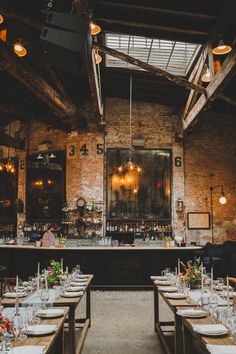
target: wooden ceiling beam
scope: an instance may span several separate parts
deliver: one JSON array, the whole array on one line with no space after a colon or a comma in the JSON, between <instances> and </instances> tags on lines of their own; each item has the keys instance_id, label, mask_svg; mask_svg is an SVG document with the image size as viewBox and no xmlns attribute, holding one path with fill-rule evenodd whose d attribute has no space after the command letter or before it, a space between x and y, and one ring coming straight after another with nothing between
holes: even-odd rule
<instances>
[{"instance_id":1,"label":"wooden ceiling beam","mask_svg":"<svg viewBox=\"0 0 236 354\"><path fill-rule=\"evenodd\" d=\"M24 122L35 120L40 122L52 128L53 128L67 132L71 131L71 126L68 124L62 122L57 118L50 114L43 114L39 116L32 115L31 117L28 113L27 113L15 108L7 106L0 106L0 123L1 121L1 117L3 116L8 118L8 121L18 120Z\"/></svg>"},{"instance_id":2,"label":"wooden ceiling beam","mask_svg":"<svg viewBox=\"0 0 236 354\"><path fill-rule=\"evenodd\" d=\"M199 114L204 108L213 98L214 101L214 96L218 94L221 89L231 80L234 75L236 71L236 47L228 55L221 67L215 75L209 84L206 90L206 94L201 95L196 103L183 121L184 127L185 132L189 127L195 123Z\"/></svg>"},{"instance_id":3,"label":"wooden ceiling beam","mask_svg":"<svg viewBox=\"0 0 236 354\"><path fill-rule=\"evenodd\" d=\"M93 43L93 48L100 51L124 61L141 68L153 74L154 75L159 76L168 80L176 84L177 85L185 87L187 89L193 89L199 92L204 93L206 92L206 89L199 85L190 82L184 78L176 76L168 72L161 69L155 67L138 59L132 57L116 50L97 43Z\"/></svg>"},{"instance_id":4,"label":"wooden ceiling beam","mask_svg":"<svg viewBox=\"0 0 236 354\"><path fill-rule=\"evenodd\" d=\"M216 97L225 102L233 106L236 106L236 100L221 92L220 91L217 95L216 93Z\"/></svg>"},{"instance_id":5,"label":"wooden ceiling beam","mask_svg":"<svg viewBox=\"0 0 236 354\"><path fill-rule=\"evenodd\" d=\"M156 7L146 5L130 4L105 0L105 1L102 0L96 5L100 7L103 6L117 8L128 10L137 10L145 12L149 12L157 14L166 15L171 15L181 17L188 17L196 19L210 20L214 21L216 18L216 16L208 14L200 13L195 13L187 11L180 11L173 9L162 8L158 7L158 2Z\"/></svg>"},{"instance_id":6,"label":"wooden ceiling beam","mask_svg":"<svg viewBox=\"0 0 236 354\"><path fill-rule=\"evenodd\" d=\"M127 21L102 17L98 17L98 22L106 23L112 25L119 25L120 27L124 26L131 29L133 28L136 29L149 30L153 31L154 34L156 30L157 31L166 32L171 33L182 34L186 35L187 34L191 36L207 36L209 32L198 30L194 30L179 28L178 27L166 26L156 24L152 24L136 22Z\"/></svg>"},{"instance_id":7,"label":"wooden ceiling beam","mask_svg":"<svg viewBox=\"0 0 236 354\"><path fill-rule=\"evenodd\" d=\"M0 70L4 70L11 76L18 81L27 89L30 91L48 106L52 109L55 113L64 123L68 123L68 117L71 117L75 115L76 111L74 104L66 99L61 95L52 87L37 73L31 68L21 59L9 52L2 45L2 57L0 60Z\"/></svg>"},{"instance_id":8,"label":"wooden ceiling beam","mask_svg":"<svg viewBox=\"0 0 236 354\"><path fill-rule=\"evenodd\" d=\"M5 17L13 20L24 24L28 26L32 27L38 30L41 30L43 27L43 23L38 22L30 18L26 17L22 14L15 13L10 10L0 7L0 11L1 15Z\"/></svg>"},{"instance_id":9,"label":"wooden ceiling beam","mask_svg":"<svg viewBox=\"0 0 236 354\"><path fill-rule=\"evenodd\" d=\"M0 145L5 146L11 148L13 148L23 150L25 149L25 140L17 139L3 132L0 132Z\"/></svg>"}]
</instances>

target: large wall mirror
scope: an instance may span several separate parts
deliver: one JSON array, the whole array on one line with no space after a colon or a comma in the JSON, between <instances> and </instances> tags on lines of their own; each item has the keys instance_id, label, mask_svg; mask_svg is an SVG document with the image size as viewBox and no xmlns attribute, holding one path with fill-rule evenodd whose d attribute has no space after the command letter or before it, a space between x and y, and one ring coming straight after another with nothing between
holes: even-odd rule
<instances>
[{"instance_id":1,"label":"large wall mirror","mask_svg":"<svg viewBox=\"0 0 236 354\"><path fill-rule=\"evenodd\" d=\"M53 151L53 152L42 154L33 154L27 158L27 207L26 209L28 221L36 221L47 222L60 221L62 217L62 209L65 199L65 153L62 151Z\"/></svg>"},{"instance_id":2,"label":"large wall mirror","mask_svg":"<svg viewBox=\"0 0 236 354\"><path fill-rule=\"evenodd\" d=\"M109 148L107 152L107 220L118 220L122 219L133 220L171 220L171 151L167 149L136 149L131 153L132 161L142 168L140 173L135 173L127 170L119 171L119 167L125 162L129 160L129 149Z\"/></svg>"}]
</instances>

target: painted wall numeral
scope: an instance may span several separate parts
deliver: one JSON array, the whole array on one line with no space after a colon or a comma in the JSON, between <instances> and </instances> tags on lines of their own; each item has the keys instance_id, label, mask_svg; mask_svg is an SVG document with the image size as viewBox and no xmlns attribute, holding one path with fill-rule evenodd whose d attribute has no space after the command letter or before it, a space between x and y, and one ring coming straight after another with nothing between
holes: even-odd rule
<instances>
[{"instance_id":1,"label":"painted wall numeral","mask_svg":"<svg viewBox=\"0 0 236 354\"><path fill-rule=\"evenodd\" d=\"M69 148L68 155L70 156L74 156L75 154L75 146L74 145L70 145Z\"/></svg>"},{"instance_id":2,"label":"painted wall numeral","mask_svg":"<svg viewBox=\"0 0 236 354\"><path fill-rule=\"evenodd\" d=\"M80 151L81 155L84 156L88 156L89 155L89 151L86 143L85 143L81 146Z\"/></svg>"},{"instance_id":3,"label":"painted wall numeral","mask_svg":"<svg viewBox=\"0 0 236 354\"><path fill-rule=\"evenodd\" d=\"M25 168L25 160L20 160L19 164L19 168L22 170L26 169Z\"/></svg>"},{"instance_id":4,"label":"painted wall numeral","mask_svg":"<svg viewBox=\"0 0 236 354\"><path fill-rule=\"evenodd\" d=\"M182 165L182 158L180 157L175 157L175 167L181 167Z\"/></svg>"},{"instance_id":5,"label":"painted wall numeral","mask_svg":"<svg viewBox=\"0 0 236 354\"><path fill-rule=\"evenodd\" d=\"M102 143L97 143L96 146L96 154L98 155L102 155L104 152L104 147Z\"/></svg>"}]
</instances>

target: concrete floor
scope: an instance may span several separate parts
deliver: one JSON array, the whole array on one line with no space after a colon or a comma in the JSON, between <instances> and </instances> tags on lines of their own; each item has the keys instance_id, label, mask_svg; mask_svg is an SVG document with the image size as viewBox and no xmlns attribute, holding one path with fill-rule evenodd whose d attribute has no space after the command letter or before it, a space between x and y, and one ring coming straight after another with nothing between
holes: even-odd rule
<instances>
[{"instance_id":1,"label":"concrete floor","mask_svg":"<svg viewBox=\"0 0 236 354\"><path fill-rule=\"evenodd\" d=\"M96 292L92 291L92 325L88 333L83 350L83 354L137 354L164 354L159 339L154 331L153 308L153 291L114 291ZM161 314L166 320L172 318L166 307L162 303L161 308Z\"/></svg>"}]
</instances>

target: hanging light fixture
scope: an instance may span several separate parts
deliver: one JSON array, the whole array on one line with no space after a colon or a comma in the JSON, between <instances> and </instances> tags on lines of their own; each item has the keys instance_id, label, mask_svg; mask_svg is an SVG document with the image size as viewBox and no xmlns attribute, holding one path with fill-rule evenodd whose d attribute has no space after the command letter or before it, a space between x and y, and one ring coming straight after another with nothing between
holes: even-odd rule
<instances>
[{"instance_id":1,"label":"hanging light fixture","mask_svg":"<svg viewBox=\"0 0 236 354\"><path fill-rule=\"evenodd\" d=\"M91 30L91 34L94 36L95 36L101 32L101 27L92 21L91 21L89 25Z\"/></svg>"},{"instance_id":2,"label":"hanging light fixture","mask_svg":"<svg viewBox=\"0 0 236 354\"><path fill-rule=\"evenodd\" d=\"M49 157L49 159L55 159L56 157L53 152L52 152Z\"/></svg>"},{"instance_id":3,"label":"hanging light fixture","mask_svg":"<svg viewBox=\"0 0 236 354\"><path fill-rule=\"evenodd\" d=\"M43 158L43 157L41 153L40 152L36 158L38 160L44 159Z\"/></svg>"},{"instance_id":4,"label":"hanging light fixture","mask_svg":"<svg viewBox=\"0 0 236 354\"><path fill-rule=\"evenodd\" d=\"M25 47L19 42L18 42L14 44L14 51L16 55L20 57L24 57L27 53L27 51Z\"/></svg>"},{"instance_id":5,"label":"hanging light fixture","mask_svg":"<svg viewBox=\"0 0 236 354\"><path fill-rule=\"evenodd\" d=\"M209 83L211 80L211 74L208 66L206 63L204 74L203 73L201 80L203 81L201 82Z\"/></svg>"},{"instance_id":6,"label":"hanging light fixture","mask_svg":"<svg viewBox=\"0 0 236 354\"><path fill-rule=\"evenodd\" d=\"M0 23L1 25L4 21L4 18L0 13Z\"/></svg>"},{"instance_id":7,"label":"hanging light fixture","mask_svg":"<svg viewBox=\"0 0 236 354\"><path fill-rule=\"evenodd\" d=\"M232 49L233 48L229 45L226 45L223 40L224 39L220 39L218 45L214 48L212 49L212 53L216 55L223 55L229 53Z\"/></svg>"},{"instance_id":8,"label":"hanging light fixture","mask_svg":"<svg viewBox=\"0 0 236 354\"><path fill-rule=\"evenodd\" d=\"M1 41L6 42L7 36L7 31L8 30L4 29L0 31L0 40L3 40Z\"/></svg>"},{"instance_id":9,"label":"hanging light fixture","mask_svg":"<svg viewBox=\"0 0 236 354\"><path fill-rule=\"evenodd\" d=\"M98 54L98 50L96 53L95 51L95 62L96 64L100 64L102 60L102 56Z\"/></svg>"},{"instance_id":10,"label":"hanging light fixture","mask_svg":"<svg viewBox=\"0 0 236 354\"><path fill-rule=\"evenodd\" d=\"M132 91L133 87L132 82L132 75L130 78L130 102L129 123L129 160L126 162L120 165L115 172L115 176L119 179L121 187L122 186L133 191L134 194L137 194L138 190L138 185L139 177L142 171L141 167L136 164L136 163L132 161L132 148L133 150L132 143Z\"/></svg>"}]
</instances>

